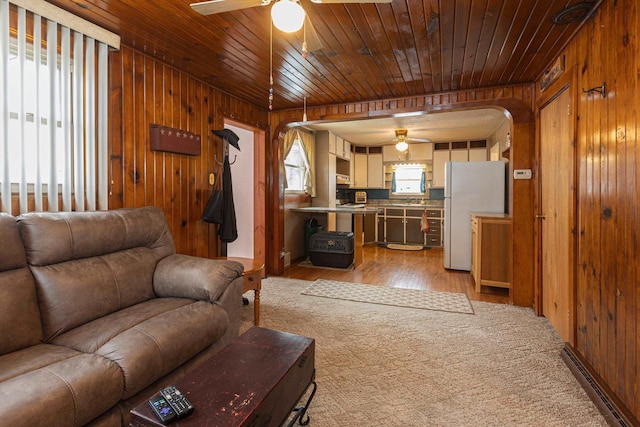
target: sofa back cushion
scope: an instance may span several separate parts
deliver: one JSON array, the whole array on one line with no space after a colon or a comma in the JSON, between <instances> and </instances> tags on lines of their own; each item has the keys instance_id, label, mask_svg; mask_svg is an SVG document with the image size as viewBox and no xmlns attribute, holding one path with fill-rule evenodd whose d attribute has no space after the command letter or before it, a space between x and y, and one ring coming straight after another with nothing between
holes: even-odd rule
<instances>
[{"instance_id":1,"label":"sofa back cushion","mask_svg":"<svg viewBox=\"0 0 640 427\"><path fill-rule=\"evenodd\" d=\"M27 261L35 279L45 342L78 326L108 314L154 297L152 278L157 262L161 259L176 252L174 244L163 213L160 209L151 207L142 208L87 212L41 213L26 214L18 218L18 227L25 246Z\"/></svg>"},{"instance_id":2,"label":"sofa back cushion","mask_svg":"<svg viewBox=\"0 0 640 427\"><path fill-rule=\"evenodd\" d=\"M25 252L19 235L15 218L7 214L0 214L0 234L2 241L0 245L0 355L40 343L42 338L42 331L36 296L36 291L33 278L27 266Z\"/></svg>"}]
</instances>

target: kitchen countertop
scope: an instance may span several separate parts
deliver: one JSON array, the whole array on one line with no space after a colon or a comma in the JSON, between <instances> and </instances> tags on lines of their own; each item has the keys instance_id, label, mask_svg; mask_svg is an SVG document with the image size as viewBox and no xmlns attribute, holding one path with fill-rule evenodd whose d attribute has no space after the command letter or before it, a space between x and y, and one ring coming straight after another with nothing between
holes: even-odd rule
<instances>
[{"instance_id":1,"label":"kitchen countertop","mask_svg":"<svg viewBox=\"0 0 640 427\"><path fill-rule=\"evenodd\" d=\"M444 208L444 200L430 200L423 203L411 203L389 202L379 203L375 202L371 202L366 205L368 206L375 206L379 208L390 207L418 208Z\"/></svg>"},{"instance_id":2,"label":"kitchen countertop","mask_svg":"<svg viewBox=\"0 0 640 427\"><path fill-rule=\"evenodd\" d=\"M509 219L511 215L503 213L498 213L478 212L470 212L471 217L472 216L490 218L496 218Z\"/></svg>"},{"instance_id":3,"label":"kitchen countertop","mask_svg":"<svg viewBox=\"0 0 640 427\"><path fill-rule=\"evenodd\" d=\"M376 207L360 207L340 206L335 207L314 207L292 208L291 211L301 213L340 213L363 214L373 214L377 213L379 209Z\"/></svg>"}]
</instances>

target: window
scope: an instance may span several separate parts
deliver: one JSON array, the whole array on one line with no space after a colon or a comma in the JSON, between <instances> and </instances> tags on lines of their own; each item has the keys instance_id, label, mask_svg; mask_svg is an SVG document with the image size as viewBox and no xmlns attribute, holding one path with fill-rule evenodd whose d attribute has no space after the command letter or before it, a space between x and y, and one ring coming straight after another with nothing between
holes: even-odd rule
<instances>
[{"instance_id":1,"label":"window","mask_svg":"<svg viewBox=\"0 0 640 427\"><path fill-rule=\"evenodd\" d=\"M285 165L287 184L286 192L305 192L306 188L306 179L308 172L308 162L307 157L300 139L296 137L289 153L285 159Z\"/></svg>"},{"instance_id":2,"label":"window","mask_svg":"<svg viewBox=\"0 0 640 427\"><path fill-rule=\"evenodd\" d=\"M44 2L29 2L28 9L6 1L0 1L0 155L4 159L0 163L0 210L14 215L32 210L62 211L108 209L108 151L107 147L108 91L108 45L119 47L119 37L71 15L59 13L58 9L51 5L43 6ZM86 33L74 32L73 27L82 28ZM66 23L57 23L56 18L61 18Z\"/></svg>"},{"instance_id":3,"label":"window","mask_svg":"<svg viewBox=\"0 0 640 427\"><path fill-rule=\"evenodd\" d=\"M49 109L50 105L54 106L53 117L61 117L59 94L51 85L48 73L42 71L46 66L46 59L41 54L40 69L36 74L36 65L34 60L33 45L29 44L26 48L26 56L23 62L23 68L21 73L21 62L18 55L17 40L12 37L10 59L8 65L9 82L23 82L23 84L8 84L9 129L9 158L12 165L9 178L14 185L21 181L21 176L24 171L27 184L32 185L38 181L47 185L51 179L50 169L53 162L45 160L51 158L51 140L48 127ZM56 167L55 182L60 183L64 178L64 164L65 148L64 144L55 144L55 163ZM61 121L56 119L56 140L62 141L64 136ZM55 82L60 83L60 66L55 67ZM22 162L22 149L26 157L32 161ZM22 110L24 114L24 120L20 119ZM54 100L50 103L50 96L54 96ZM59 54L55 61L59 64ZM37 181L38 171L41 177ZM24 145L18 142L24 140ZM40 123L36 124L37 118Z\"/></svg>"},{"instance_id":4,"label":"window","mask_svg":"<svg viewBox=\"0 0 640 427\"><path fill-rule=\"evenodd\" d=\"M392 194L423 194L426 192L425 173L425 165L421 164L405 164L403 165L395 165L393 168L393 173Z\"/></svg>"}]
</instances>

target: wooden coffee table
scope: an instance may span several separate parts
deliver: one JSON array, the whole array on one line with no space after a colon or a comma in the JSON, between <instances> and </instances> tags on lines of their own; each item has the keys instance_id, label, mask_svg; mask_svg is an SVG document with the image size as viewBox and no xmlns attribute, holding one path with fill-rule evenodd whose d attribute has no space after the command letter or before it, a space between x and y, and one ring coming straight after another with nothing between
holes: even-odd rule
<instances>
[{"instance_id":1,"label":"wooden coffee table","mask_svg":"<svg viewBox=\"0 0 640 427\"><path fill-rule=\"evenodd\" d=\"M169 425L180 426L214 426L218 427L257 426L280 426L289 419L288 426L295 424L306 425L310 418L305 414L315 393L315 341L309 338L284 332L257 327L252 327L226 347L175 383L196 408L192 414ZM145 400L130 411L132 426L163 426ZM303 406L296 406L310 387L310 394Z\"/></svg>"}]
</instances>

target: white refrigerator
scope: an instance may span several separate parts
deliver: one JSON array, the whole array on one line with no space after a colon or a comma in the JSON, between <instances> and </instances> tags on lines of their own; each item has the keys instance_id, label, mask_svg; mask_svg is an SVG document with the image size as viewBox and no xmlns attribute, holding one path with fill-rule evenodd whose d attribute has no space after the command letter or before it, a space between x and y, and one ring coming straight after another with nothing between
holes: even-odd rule
<instances>
[{"instance_id":1,"label":"white refrigerator","mask_svg":"<svg viewBox=\"0 0 640 427\"><path fill-rule=\"evenodd\" d=\"M444 215L444 268L469 271L471 260L471 233L470 212L505 213L505 163L501 161L483 161L481 162L446 162L445 167Z\"/></svg>"}]
</instances>

